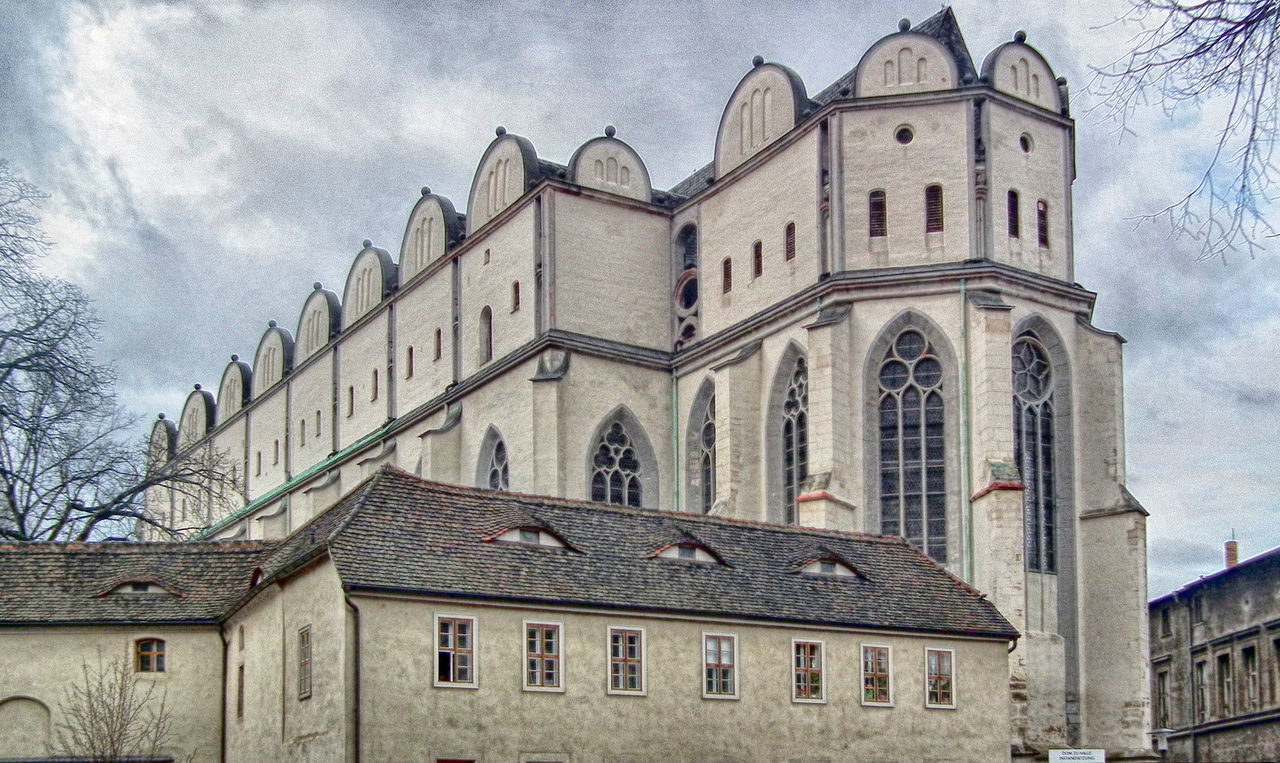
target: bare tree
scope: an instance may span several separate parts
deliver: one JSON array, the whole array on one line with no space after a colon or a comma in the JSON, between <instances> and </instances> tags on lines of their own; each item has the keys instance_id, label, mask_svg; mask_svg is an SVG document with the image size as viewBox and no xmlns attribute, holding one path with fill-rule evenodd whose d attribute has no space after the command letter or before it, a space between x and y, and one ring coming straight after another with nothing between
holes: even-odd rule
<instances>
[{"instance_id":1,"label":"bare tree","mask_svg":"<svg viewBox=\"0 0 1280 763\"><path fill-rule=\"evenodd\" d=\"M34 263L49 247L36 214L42 195L0 161L0 538L15 540L88 540L109 535L127 535L140 525L155 529L149 536L179 535L208 521L212 511L188 517L189 526L174 526L175 516L153 516L144 509L147 491L160 488L187 496L205 506L216 499L233 500L237 492L233 468L211 448L198 448L175 459L152 452L136 438L136 421L118 405L113 392L115 373L93 357L100 323L86 295L71 283L39 273Z\"/></svg>"},{"instance_id":2,"label":"bare tree","mask_svg":"<svg viewBox=\"0 0 1280 763\"><path fill-rule=\"evenodd\" d=\"M1101 98L1097 111L1127 132L1135 110L1152 102L1161 105L1169 117L1191 109L1225 106L1225 114L1219 128L1216 145L1196 186L1163 209L1144 216L1143 220L1167 219L1178 235L1188 235L1200 242L1202 258L1223 257L1229 252L1244 250L1252 256L1277 232L1266 217L1276 183L1273 159L1280 119L1280 0L1131 0L1132 8L1120 22L1134 22L1141 26L1129 53L1096 72L1091 86Z\"/></svg>"},{"instance_id":3,"label":"bare tree","mask_svg":"<svg viewBox=\"0 0 1280 763\"><path fill-rule=\"evenodd\" d=\"M157 695L155 683L138 679L127 660L119 657L103 665L100 658L96 669L83 662L80 680L66 688L64 700L59 703L60 719L55 726L57 754L64 757L97 761L146 760L172 760L166 751L173 741L173 721L164 690Z\"/></svg>"}]
</instances>

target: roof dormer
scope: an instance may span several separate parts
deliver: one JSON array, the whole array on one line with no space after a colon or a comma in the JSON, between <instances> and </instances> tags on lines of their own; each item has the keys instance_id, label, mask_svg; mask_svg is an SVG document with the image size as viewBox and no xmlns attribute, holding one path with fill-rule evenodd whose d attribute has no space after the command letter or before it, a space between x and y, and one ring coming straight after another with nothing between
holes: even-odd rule
<instances>
[{"instance_id":1,"label":"roof dormer","mask_svg":"<svg viewBox=\"0 0 1280 763\"><path fill-rule=\"evenodd\" d=\"M535 526L522 526L512 528L486 540L508 543L514 543L531 546L539 546L551 548L568 548L568 544L547 528Z\"/></svg>"}]
</instances>

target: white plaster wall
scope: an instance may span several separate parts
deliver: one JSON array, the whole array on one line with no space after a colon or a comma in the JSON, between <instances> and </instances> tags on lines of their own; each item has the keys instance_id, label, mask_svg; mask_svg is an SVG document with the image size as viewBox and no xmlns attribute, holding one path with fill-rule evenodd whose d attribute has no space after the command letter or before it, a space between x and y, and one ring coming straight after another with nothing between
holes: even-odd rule
<instances>
[{"instance_id":1,"label":"white plaster wall","mask_svg":"<svg viewBox=\"0 0 1280 763\"><path fill-rule=\"evenodd\" d=\"M494 142L478 168L473 181L467 212L467 232L473 233L523 195L525 191L526 172L522 153L514 136L507 136Z\"/></svg>"},{"instance_id":2,"label":"white plaster wall","mask_svg":"<svg viewBox=\"0 0 1280 763\"><path fill-rule=\"evenodd\" d=\"M637 153L628 145L619 140L610 138L597 138L584 145L577 156L577 170L573 181L578 184L646 202L650 201L651 195L648 172Z\"/></svg>"},{"instance_id":3,"label":"white plaster wall","mask_svg":"<svg viewBox=\"0 0 1280 763\"><path fill-rule=\"evenodd\" d=\"M299 474L325 458L333 451L334 438L332 429L333 409L333 350L329 349L314 357L304 366L295 370L290 377L292 419L290 428L291 468L294 475ZM302 423L305 419L305 440L302 435ZM316 428L318 411L320 426Z\"/></svg>"},{"instance_id":4,"label":"white plaster wall","mask_svg":"<svg viewBox=\"0 0 1280 763\"><path fill-rule=\"evenodd\" d=\"M858 64L857 97L896 95L926 91L951 89L958 85L958 74L954 59L942 44L932 37L918 33L909 32L890 36L873 45Z\"/></svg>"},{"instance_id":5,"label":"white plaster wall","mask_svg":"<svg viewBox=\"0 0 1280 763\"><path fill-rule=\"evenodd\" d=\"M554 197L554 327L642 346L669 349L671 292L669 260L669 225L665 215L584 196L555 192Z\"/></svg>"},{"instance_id":6,"label":"white plaster wall","mask_svg":"<svg viewBox=\"0 0 1280 763\"><path fill-rule=\"evenodd\" d=\"M249 500L253 499L283 483L285 479L286 452L288 444L286 440L286 405L287 389L285 384L279 384L260 398L248 413L249 443ZM275 445L278 441L280 456L277 463L274 458ZM261 468L257 467L261 453Z\"/></svg>"},{"instance_id":7,"label":"white plaster wall","mask_svg":"<svg viewBox=\"0 0 1280 763\"><path fill-rule=\"evenodd\" d=\"M416 208L406 229L406 235L401 247L400 268L401 284L443 255L446 249L448 236L445 224L443 210L438 200L434 198L426 198Z\"/></svg>"},{"instance_id":8,"label":"white plaster wall","mask_svg":"<svg viewBox=\"0 0 1280 763\"><path fill-rule=\"evenodd\" d=\"M819 269L818 194L818 132L816 127L764 163L700 203L700 238L701 336L708 336L762 309L817 281ZM796 225L796 257L785 261L784 232L788 221ZM762 243L763 275L757 279L752 276L753 243L758 240ZM732 289L728 294L723 291L722 260L732 258Z\"/></svg>"},{"instance_id":9,"label":"white plaster wall","mask_svg":"<svg viewBox=\"0 0 1280 763\"><path fill-rule=\"evenodd\" d=\"M396 336L397 358L396 410L403 413L439 395L452 380L452 282L451 268L447 265L433 271L422 280L415 282L402 291L396 303ZM411 346L414 350L413 376L407 376L407 350ZM441 333L441 356L435 359L435 333L438 328Z\"/></svg>"},{"instance_id":10,"label":"white plaster wall","mask_svg":"<svg viewBox=\"0 0 1280 763\"><path fill-rule=\"evenodd\" d=\"M994 260L1063 280L1071 281L1073 271L1068 227L1067 206L1070 183L1071 137L1069 129L1033 114L991 101L988 110L990 124L989 167L992 256ZM1012 188L1020 193L1020 238L1009 237L1007 193ZM1036 203L1040 200L1048 202L1050 246L1046 248L1038 244ZM1031 153L1023 153L1018 139L1025 133L1031 135L1033 146Z\"/></svg>"},{"instance_id":11,"label":"white plaster wall","mask_svg":"<svg viewBox=\"0 0 1280 763\"><path fill-rule=\"evenodd\" d=\"M473 757L487 761L514 760L535 753L570 756L574 760L782 760L797 759L872 760L1008 760L1007 709L988 699L1006 693L1005 643L806 629L802 627L657 619L635 616L477 607L465 602L435 605L426 602L359 597L362 642L382 647L362 650L362 759ZM433 616L438 613L476 617L477 690L433 687ZM521 691L523 620L550 620L562 624L564 693ZM609 626L638 626L646 629L647 697L607 695L607 635ZM740 700L702 699L702 633L707 631L737 634ZM825 640L827 703L803 704L791 702L791 643L794 638ZM860 646L863 642L892 646L894 707L867 707L860 704ZM957 709L941 710L924 708L923 667L925 646L955 649ZM431 724L404 723L406 705Z\"/></svg>"},{"instance_id":12,"label":"white plaster wall","mask_svg":"<svg viewBox=\"0 0 1280 763\"><path fill-rule=\"evenodd\" d=\"M531 359L518 365L470 393L462 401L460 443L459 484L486 487L487 483L479 486L475 480L485 433L493 425L502 436L508 452L510 490L518 492L535 493L533 452L535 433L533 427L531 399L533 384L528 380L536 374L537 360ZM537 433L537 436L555 437L555 433Z\"/></svg>"},{"instance_id":13,"label":"white plaster wall","mask_svg":"<svg viewBox=\"0 0 1280 763\"><path fill-rule=\"evenodd\" d=\"M39 756L54 752L55 736L57 724L67 720L60 705L66 702L66 689L83 681L82 667L94 672L120 658L132 667L136 639L160 638L166 641L166 670L162 673L134 673L141 691L153 686L152 710L163 697L171 717L172 736L164 751L181 760L220 761L219 713L221 641L216 627L173 627L87 626L83 627L29 627L0 629L0 653L7 656L0 671L0 703L13 696L32 697L45 705L51 714L48 729L0 727L0 753L7 757Z\"/></svg>"},{"instance_id":14,"label":"white plaster wall","mask_svg":"<svg viewBox=\"0 0 1280 763\"><path fill-rule=\"evenodd\" d=\"M1057 112L1061 104L1054 76L1040 55L1033 48L1016 42L1003 45L994 53L995 57L992 74L992 85L997 89L1049 110Z\"/></svg>"},{"instance_id":15,"label":"white plaster wall","mask_svg":"<svg viewBox=\"0 0 1280 763\"><path fill-rule=\"evenodd\" d=\"M339 451L381 427L388 418L388 372L387 363L388 317L385 305L379 312L357 326L345 330L338 343L338 372L339 376L337 422ZM378 371L376 400L374 397L373 370ZM349 393L354 404L348 411Z\"/></svg>"},{"instance_id":16,"label":"white plaster wall","mask_svg":"<svg viewBox=\"0 0 1280 763\"><path fill-rule=\"evenodd\" d=\"M970 257L970 114L968 102L939 104L891 106L847 112L842 116L845 263L848 269L913 265L962 260ZM940 234L925 233L925 187L934 184L943 185L944 231ZM887 237L869 238L869 193L874 190L886 191ZM915 136L909 144L903 145L894 138L900 126L910 126Z\"/></svg>"},{"instance_id":17,"label":"white plaster wall","mask_svg":"<svg viewBox=\"0 0 1280 763\"><path fill-rule=\"evenodd\" d=\"M754 69L745 76L738 86L723 114L717 140L716 173L719 178L785 134L795 125L795 97L789 77L776 65L764 65Z\"/></svg>"},{"instance_id":18,"label":"white plaster wall","mask_svg":"<svg viewBox=\"0 0 1280 763\"><path fill-rule=\"evenodd\" d=\"M491 307L493 332L493 361L532 339L535 320L534 255L534 204L529 200L511 217L495 228L487 230L470 241L471 246L461 255L460 344L462 358L461 375L465 378L481 369L480 331L481 310L486 306ZM516 280L521 283L521 305L519 311L512 312L512 285ZM488 265L483 261L487 250L489 254Z\"/></svg>"}]
</instances>

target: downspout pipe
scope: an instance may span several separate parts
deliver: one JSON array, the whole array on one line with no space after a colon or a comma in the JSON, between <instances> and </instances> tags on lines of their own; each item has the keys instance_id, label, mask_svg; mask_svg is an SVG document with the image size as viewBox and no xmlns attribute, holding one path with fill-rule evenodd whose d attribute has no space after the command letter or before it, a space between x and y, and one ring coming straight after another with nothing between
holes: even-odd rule
<instances>
[{"instance_id":1,"label":"downspout pipe","mask_svg":"<svg viewBox=\"0 0 1280 763\"><path fill-rule=\"evenodd\" d=\"M971 585L974 581L974 546L971 474L972 432L970 409L970 398L971 380L970 369L971 359L968 327L969 317L969 307L967 293L967 279L961 278L960 283L960 305L962 356L961 363L960 405L961 425L961 454L960 472L961 496L963 501L962 526L964 549L964 580Z\"/></svg>"},{"instance_id":2,"label":"downspout pipe","mask_svg":"<svg viewBox=\"0 0 1280 763\"><path fill-rule=\"evenodd\" d=\"M227 726L228 720L227 711L229 643L230 639L221 625L219 625L219 634L222 644L221 689L220 738L220 760L224 763L227 759Z\"/></svg>"},{"instance_id":3,"label":"downspout pipe","mask_svg":"<svg viewBox=\"0 0 1280 763\"><path fill-rule=\"evenodd\" d=\"M680 456L680 441L678 428L679 407L678 380L674 366L670 376L671 398L671 413L670 417L671 425L672 459L672 511L678 512L682 510L680 485L681 481Z\"/></svg>"},{"instance_id":4,"label":"downspout pipe","mask_svg":"<svg viewBox=\"0 0 1280 763\"><path fill-rule=\"evenodd\" d=\"M351 599L349 594L344 594L345 603L353 612L353 643L352 676L354 715L352 722L352 732L355 763L359 763L361 756L361 669L360 610Z\"/></svg>"}]
</instances>

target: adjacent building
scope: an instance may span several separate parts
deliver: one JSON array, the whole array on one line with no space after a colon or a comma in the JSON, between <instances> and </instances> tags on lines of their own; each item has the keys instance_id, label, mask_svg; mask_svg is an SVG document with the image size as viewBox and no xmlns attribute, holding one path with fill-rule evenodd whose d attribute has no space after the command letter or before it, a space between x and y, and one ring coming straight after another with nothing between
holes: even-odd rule
<instances>
[{"instance_id":1,"label":"adjacent building","mask_svg":"<svg viewBox=\"0 0 1280 763\"><path fill-rule=\"evenodd\" d=\"M645 761L658 760L996 760L1009 758L1007 703L1007 655L1019 635L990 602L901 539L518 495L432 483L385 466L345 498L280 541L0 547L0 574L16 586L0 603L0 646L24 659L0 672L0 749L37 758L47 753L40 734L59 721L62 689L95 654L129 656L140 679L160 685L176 715L170 756L200 760Z\"/></svg>"},{"instance_id":2,"label":"adjacent building","mask_svg":"<svg viewBox=\"0 0 1280 763\"><path fill-rule=\"evenodd\" d=\"M1239 563L1236 540L1227 542L1224 568L1149 603L1149 624L1154 728L1166 730L1170 760L1245 761L1272 761L1280 759L1280 547Z\"/></svg>"}]
</instances>

